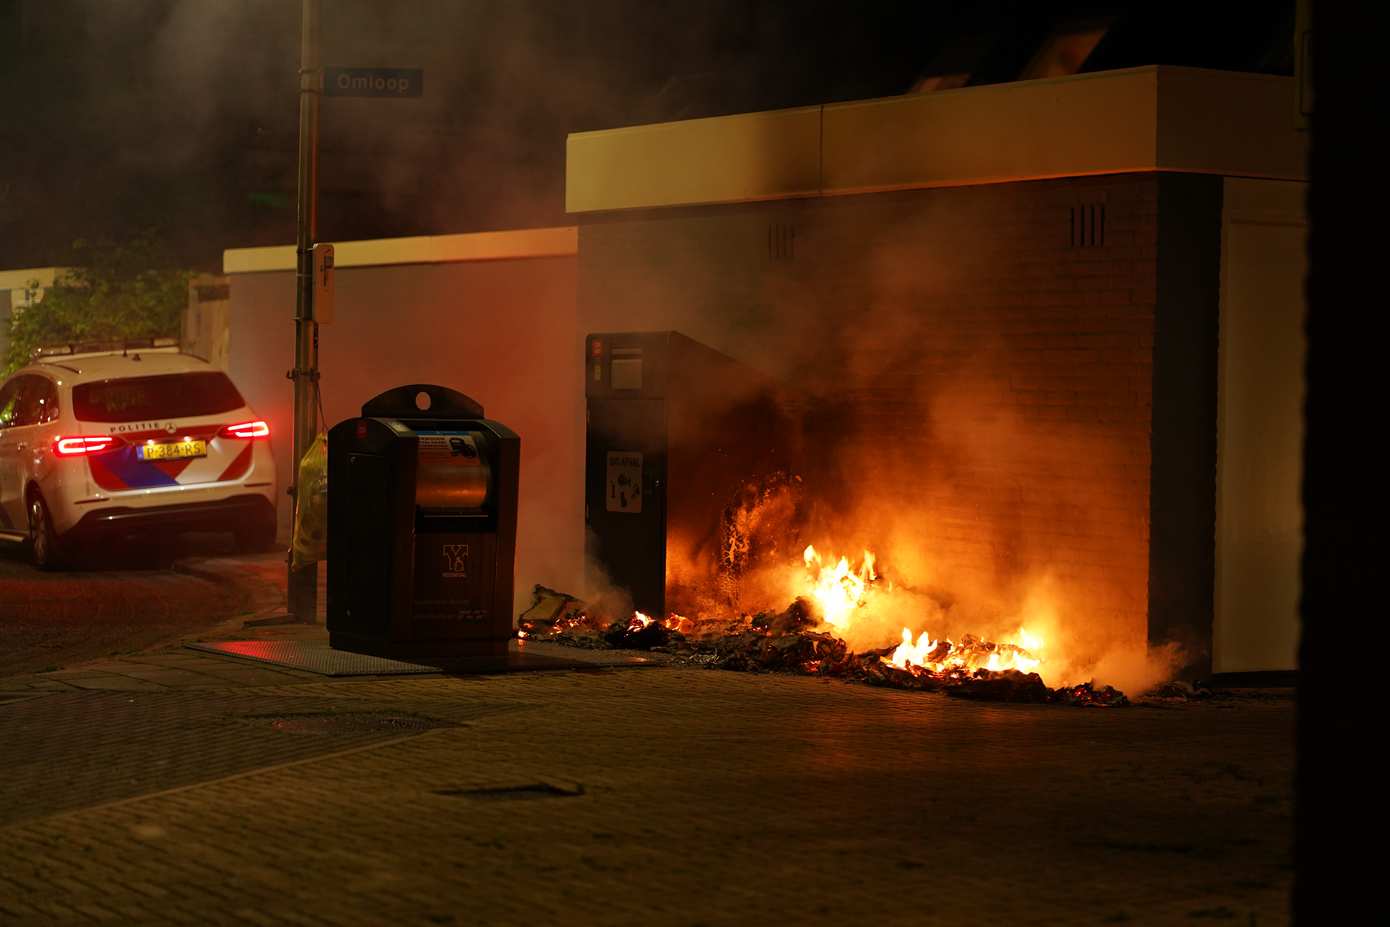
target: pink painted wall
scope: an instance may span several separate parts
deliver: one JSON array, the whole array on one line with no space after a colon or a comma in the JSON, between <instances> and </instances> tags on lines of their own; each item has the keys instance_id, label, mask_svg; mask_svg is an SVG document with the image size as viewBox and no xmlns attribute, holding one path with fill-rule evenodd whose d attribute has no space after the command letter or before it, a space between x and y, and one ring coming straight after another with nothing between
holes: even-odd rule
<instances>
[{"instance_id":1,"label":"pink painted wall","mask_svg":"<svg viewBox=\"0 0 1390 927\"><path fill-rule=\"evenodd\" d=\"M529 602L533 583L573 589L583 586L583 336L577 314L575 257L339 269L335 320L320 333L320 363L325 414L330 425L357 414L361 403L386 388L410 382L434 382L463 392L483 403L488 416L513 428L523 439L517 573L517 604ZM282 484L289 483L292 386L285 376L293 357L294 276L288 271L231 276L229 372L253 407L269 421ZM281 530L288 532L290 509L287 497L280 506Z\"/></svg>"}]
</instances>

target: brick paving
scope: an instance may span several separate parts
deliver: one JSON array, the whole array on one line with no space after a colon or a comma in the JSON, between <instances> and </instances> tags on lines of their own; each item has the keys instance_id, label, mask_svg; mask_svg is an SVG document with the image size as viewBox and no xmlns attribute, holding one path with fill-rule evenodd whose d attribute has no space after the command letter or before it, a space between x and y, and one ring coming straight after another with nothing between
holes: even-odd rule
<instances>
[{"instance_id":1,"label":"brick paving","mask_svg":"<svg viewBox=\"0 0 1390 927\"><path fill-rule=\"evenodd\" d=\"M239 629L244 619L283 606L284 554L232 556L192 549L191 556L174 562L172 569L134 568L85 569L44 573L30 567L18 545L4 544L0 546L0 628L4 629L4 646L0 647L0 677L67 666L111 654L126 654L176 642L224 621Z\"/></svg>"},{"instance_id":2,"label":"brick paving","mask_svg":"<svg viewBox=\"0 0 1390 927\"><path fill-rule=\"evenodd\" d=\"M962 924L1287 924L1292 705L1286 697L1248 698L1109 711L981 704L812 679L675 668L609 669L595 672L335 680L295 673L204 679L234 661L183 651L75 672L58 681L34 677L0 683L1 700L0 923L550 924ZM140 691L75 686L72 680L141 681L157 688ZM410 727L389 719L433 719Z\"/></svg>"}]
</instances>

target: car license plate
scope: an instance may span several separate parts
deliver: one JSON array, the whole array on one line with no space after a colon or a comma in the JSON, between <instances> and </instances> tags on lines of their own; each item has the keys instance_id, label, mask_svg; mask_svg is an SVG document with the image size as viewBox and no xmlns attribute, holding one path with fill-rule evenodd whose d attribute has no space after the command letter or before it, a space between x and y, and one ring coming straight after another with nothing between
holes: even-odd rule
<instances>
[{"instance_id":1,"label":"car license plate","mask_svg":"<svg viewBox=\"0 0 1390 927\"><path fill-rule=\"evenodd\" d=\"M190 440L186 441L138 445L138 456L143 460L149 461L182 459L207 456L207 442L203 440Z\"/></svg>"}]
</instances>

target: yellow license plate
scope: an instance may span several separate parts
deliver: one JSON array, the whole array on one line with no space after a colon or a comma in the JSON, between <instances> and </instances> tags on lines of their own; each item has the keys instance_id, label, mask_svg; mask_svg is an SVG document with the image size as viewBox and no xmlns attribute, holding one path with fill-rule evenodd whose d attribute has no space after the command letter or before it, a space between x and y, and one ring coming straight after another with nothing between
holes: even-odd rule
<instances>
[{"instance_id":1,"label":"yellow license plate","mask_svg":"<svg viewBox=\"0 0 1390 927\"><path fill-rule=\"evenodd\" d=\"M139 455L141 459L148 461L181 459L207 456L207 443L204 439L176 442L147 444L139 446Z\"/></svg>"}]
</instances>

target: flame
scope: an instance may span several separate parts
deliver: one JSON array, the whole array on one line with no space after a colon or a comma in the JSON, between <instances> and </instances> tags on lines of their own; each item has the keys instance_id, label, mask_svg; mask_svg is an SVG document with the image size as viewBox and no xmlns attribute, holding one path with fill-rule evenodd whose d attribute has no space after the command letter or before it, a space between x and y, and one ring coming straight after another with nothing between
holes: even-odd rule
<instances>
[{"instance_id":1,"label":"flame","mask_svg":"<svg viewBox=\"0 0 1390 927\"><path fill-rule=\"evenodd\" d=\"M902 670L915 668L934 673L1016 670L1027 673L1036 671L1042 662L1043 640L1022 626L1012 635L998 642L984 641L969 635L958 641L933 638L929 630L923 630L914 638L912 628L903 627L901 642L892 653L889 662ZM852 626L859 610L867 604L878 578L875 555L866 549L857 568L844 556L830 563L812 546L807 546L802 559L808 572L809 588L804 594L818 605L822 621L842 635Z\"/></svg>"},{"instance_id":2,"label":"flame","mask_svg":"<svg viewBox=\"0 0 1390 927\"><path fill-rule=\"evenodd\" d=\"M1025 606L1014 620L1030 624L992 641L966 634L958 639L934 636L931 630L900 625L902 613L944 615L940 609L923 608L923 594L896 584L879 574L876 556L866 548L856 566L845 556L825 556L810 544L803 550L802 567L790 590L797 599L813 603L809 613L819 619L820 631L827 632L857 653L919 676L927 674L957 678L975 675L979 671L1036 673L1070 684L1069 664L1054 653L1052 662L1045 664L1043 636L1035 632L1039 624L1053 632L1057 626L1050 609L1034 603ZM693 617L671 613L659 619L637 610L627 619L625 630L633 635L657 624L658 628L706 642L722 635L747 632L750 615L733 618L699 614ZM577 610L552 621L545 633L560 634L580 627L606 633L622 625L609 625L605 618ZM896 627L901 627L901 641L894 646L890 640ZM523 640L536 635L524 628L516 636ZM812 660L805 668L813 672L820 664ZM806 618L808 610L802 609L799 616Z\"/></svg>"},{"instance_id":3,"label":"flame","mask_svg":"<svg viewBox=\"0 0 1390 927\"><path fill-rule=\"evenodd\" d=\"M874 555L865 549L859 568L852 569L847 558L842 556L833 566L826 566L813 545L807 545L803 555L805 566L813 575L813 586L808 595L818 605L823 621L838 629L848 626L855 610L864 604L866 592L870 584L877 580Z\"/></svg>"},{"instance_id":4,"label":"flame","mask_svg":"<svg viewBox=\"0 0 1390 927\"><path fill-rule=\"evenodd\" d=\"M1042 640L1022 627L1010 640L994 643L968 638L959 643L944 639L934 640L927 631L922 631L914 643L911 628L902 629L902 641L888 658L891 664L902 669L920 668L935 673L943 673L955 670L972 671L982 668L992 672L1012 670L1028 673L1036 671L1043 661L1036 654L1042 650Z\"/></svg>"}]
</instances>

